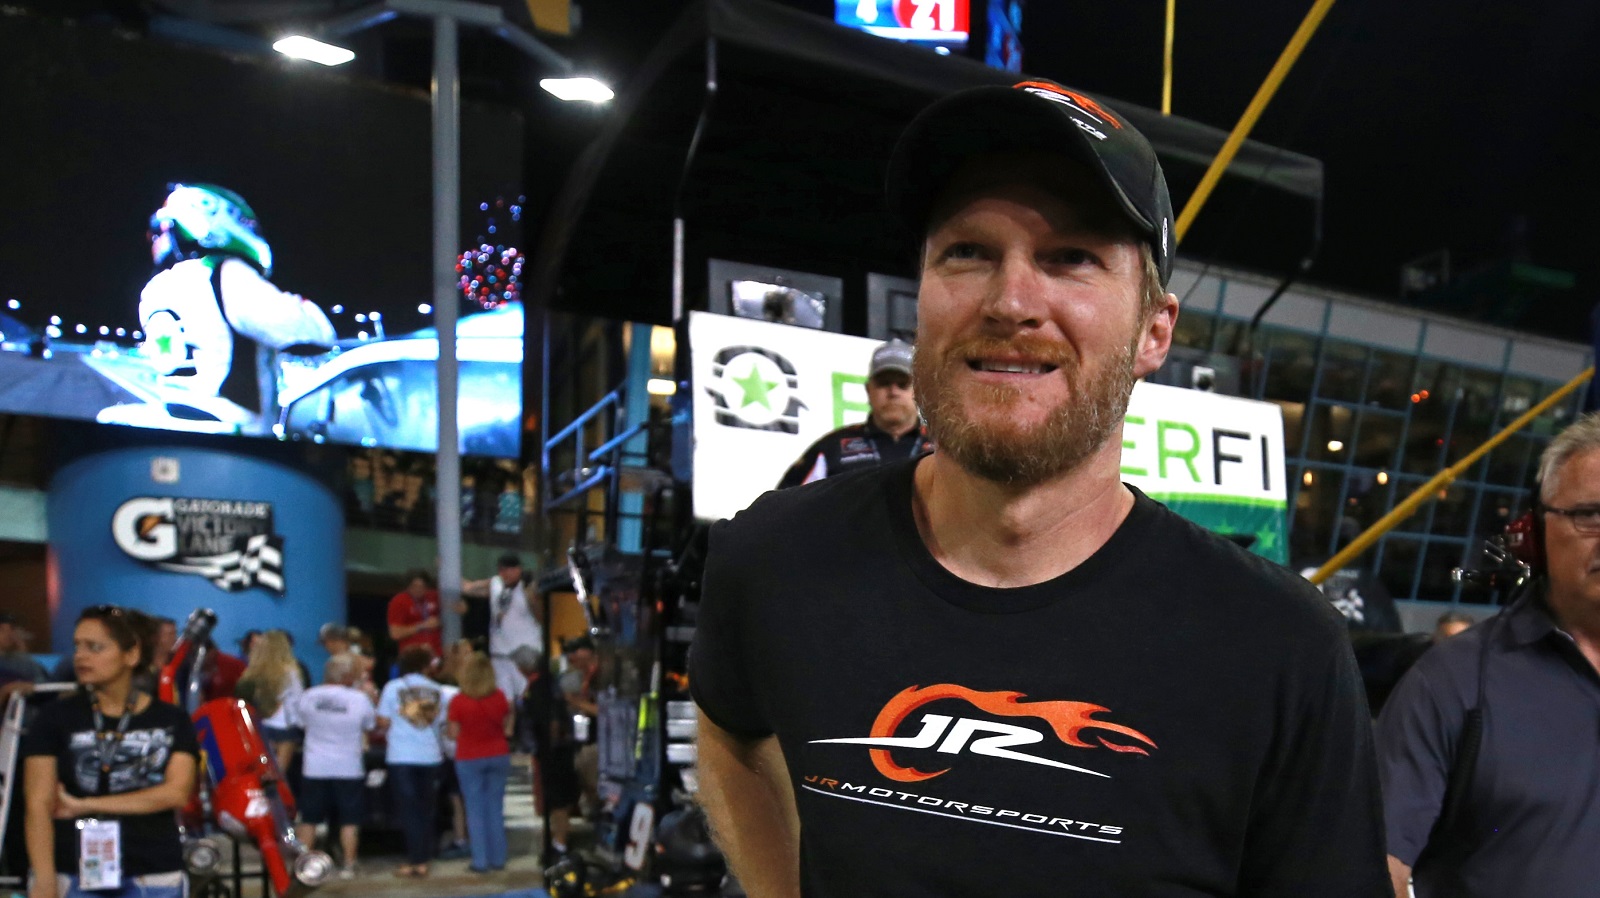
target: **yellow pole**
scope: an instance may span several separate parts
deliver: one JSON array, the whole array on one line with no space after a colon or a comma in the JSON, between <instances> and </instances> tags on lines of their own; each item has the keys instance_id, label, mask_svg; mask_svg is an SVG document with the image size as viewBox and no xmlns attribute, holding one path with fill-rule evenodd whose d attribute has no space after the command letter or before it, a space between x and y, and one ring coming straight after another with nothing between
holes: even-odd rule
<instances>
[{"instance_id":1,"label":"yellow pole","mask_svg":"<svg viewBox=\"0 0 1600 898\"><path fill-rule=\"evenodd\" d=\"M1590 367L1522 415L1501 431L1454 465L1438 473L1334 556L1309 578L1313 584L1319 584L1355 559L1387 532L1402 522L1439 490L1447 486L1490 451L1552 407L1567 397L1595 374L1595 367Z\"/></svg>"},{"instance_id":2,"label":"yellow pole","mask_svg":"<svg viewBox=\"0 0 1600 898\"><path fill-rule=\"evenodd\" d=\"M1335 0L1317 0L1295 33L1236 125L1177 219L1175 230L1176 240L1181 243L1188 229L1269 102L1333 4Z\"/></svg>"},{"instance_id":3,"label":"yellow pole","mask_svg":"<svg viewBox=\"0 0 1600 898\"><path fill-rule=\"evenodd\" d=\"M1175 26L1175 16L1176 0L1167 0L1166 11L1166 26L1164 48L1164 69L1162 103L1161 111L1163 115L1170 115L1172 110L1173 53Z\"/></svg>"}]
</instances>

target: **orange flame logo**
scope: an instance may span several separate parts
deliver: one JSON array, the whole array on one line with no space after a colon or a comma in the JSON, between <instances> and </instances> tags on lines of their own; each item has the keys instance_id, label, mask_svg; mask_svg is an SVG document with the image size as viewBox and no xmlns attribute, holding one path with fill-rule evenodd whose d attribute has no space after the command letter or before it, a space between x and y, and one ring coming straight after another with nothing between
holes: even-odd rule
<instances>
[{"instance_id":1,"label":"orange flame logo","mask_svg":"<svg viewBox=\"0 0 1600 898\"><path fill-rule=\"evenodd\" d=\"M1092 703L1063 701L1021 702L1025 694L1012 691L981 692L953 684L937 684L924 688L910 687L893 697L879 713L871 730L871 738L891 738L902 723L917 709L932 702L947 699L964 701L985 712L999 717L1033 717L1048 723L1060 741L1072 747L1087 749L1104 747L1115 752L1148 755L1147 749L1134 744L1112 742L1099 735L1094 735L1095 743L1084 741L1079 735L1085 730L1099 730L1120 735L1153 748L1159 747L1149 737L1132 728L1093 718L1109 709ZM881 774L892 780L909 783L928 780L948 772L948 768L933 772L927 772L894 763L888 749L869 749L874 766Z\"/></svg>"},{"instance_id":2,"label":"orange flame logo","mask_svg":"<svg viewBox=\"0 0 1600 898\"><path fill-rule=\"evenodd\" d=\"M1038 81L1023 81L1012 86L1017 89L1033 89L1047 91L1066 98L1083 110L1104 120L1114 128L1121 129L1123 125L1118 118L1092 98L1078 92L1069 90L1050 82Z\"/></svg>"}]
</instances>

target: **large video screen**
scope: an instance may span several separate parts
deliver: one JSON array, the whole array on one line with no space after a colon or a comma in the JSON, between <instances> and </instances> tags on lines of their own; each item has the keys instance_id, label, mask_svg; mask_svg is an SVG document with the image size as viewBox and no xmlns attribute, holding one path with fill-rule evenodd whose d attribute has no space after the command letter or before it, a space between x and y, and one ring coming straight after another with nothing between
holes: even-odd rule
<instances>
[{"instance_id":1,"label":"large video screen","mask_svg":"<svg viewBox=\"0 0 1600 898\"><path fill-rule=\"evenodd\" d=\"M432 328L430 108L426 95L357 80L303 63L225 56L18 16L0 16L0 224L0 412L79 418L114 424L333 442L419 451L435 451L438 337ZM468 105L462 112L462 198L458 302L459 413L462 451L491 456L517 456L522 418L522 279L521 122L515 112Z\"/></svg>"},{"instance_id":2,"label":"large video screen","mask_svg":"<svg viewBox=\"0 0 1600 898\"><path fill-rule=\"evenodd\" d=\"M947 52L961 51L966 47L970 32L970 0L835 0L835 23L883 37L928 46Z\"/></svg>"}]
</instances>

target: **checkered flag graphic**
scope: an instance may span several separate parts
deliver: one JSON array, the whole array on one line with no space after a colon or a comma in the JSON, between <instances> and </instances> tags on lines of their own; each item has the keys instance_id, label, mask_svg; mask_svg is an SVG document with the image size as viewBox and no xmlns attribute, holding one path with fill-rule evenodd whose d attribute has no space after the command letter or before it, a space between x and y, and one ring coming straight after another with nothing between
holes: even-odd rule
<instances>
[{"instance_id":1,"label":"checkered flag graphic","mask_svg":"<svg viewBox=\"0 0 1600 898\"><path fill-rule=\"evenodd\" d=\"M259 586L282 595L286 589L283 571L283 537L275 535L259 534L248 538L243 549L212 556L186 558L181 561L160 564L165 569L201 575L209 579L217 586L229 592L238 592L254 586Z\"/></svg>"},{"instance_id":2,"label":"checkered flag graphic","mask_svg":"<svg viewBox=\"0 0 1600 898\"><path fill-rule=\"evenodd\" d=\"M266 534L259 534L248 538L244 550L224 557L232 559L231 563L224 564L218 574L212 577L213 583L229 592L240 591L258 585L280 594L284 593L285 587L283 576L283 537Z\"/></svg>"}]
</instances>

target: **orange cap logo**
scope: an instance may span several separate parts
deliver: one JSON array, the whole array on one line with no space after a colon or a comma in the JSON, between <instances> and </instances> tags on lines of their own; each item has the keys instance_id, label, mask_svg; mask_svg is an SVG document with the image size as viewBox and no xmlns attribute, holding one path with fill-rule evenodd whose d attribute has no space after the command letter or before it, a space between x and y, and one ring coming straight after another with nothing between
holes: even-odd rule
<instances>
[{"instance_id":1,"label":"orange cap logo","mask_svg":"<svg viewBox=\"0 0 1600 898\"><path fill-rule=\"evenodd\" d=\"M1012 86L1017 89L1022 89L1047 96L1052 95L1063 98L1068 103L1118 129L1122 129L1123 125L1118 118L1093 99L1076 91L1072 91L1050 82L1038 81L1023 81Z\"/></svg>"}]
</instances>

